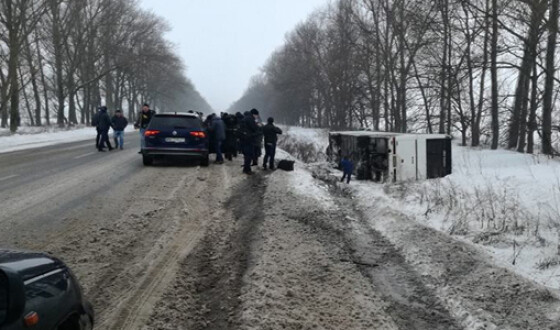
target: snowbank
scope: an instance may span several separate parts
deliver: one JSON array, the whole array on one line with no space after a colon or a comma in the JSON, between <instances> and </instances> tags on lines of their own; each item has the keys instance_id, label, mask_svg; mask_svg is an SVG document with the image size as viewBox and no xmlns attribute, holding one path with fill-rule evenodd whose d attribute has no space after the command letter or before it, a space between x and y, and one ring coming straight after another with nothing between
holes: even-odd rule
<instances>
[{"instance_id":1,"label":"snowbank","mask_svg":"<svg viewBox=\"0 0 560 330\"><path fill-rule=\"evenodd\" d=\"M86 127L80 126L74 129L61 129L53 127L21 127L16 134L9 134L9 130L4 130L0 131L0 153L4 153L48 146L59 144L90 140L95 143L96 131L94 127ZM128 125L126 132L134 131L133 125Z\"/></svg>"},{"instance_id":2,"label":"snowbank","mask_svg":"<svg viewBox=\"0 0 560 330\"><path fill-rule=\"evenodd\" d=\"M560 257L558 253L560 221L560 162L541 155L536 156L503 150L483 150L454 146L453 153L453 174L445 178L385 187L385 191L392 197L395 209L399 209L424 224L482 246L489 252L497 263L507 267L546 286L560 289Z\"/></svg>"}]
</instances>

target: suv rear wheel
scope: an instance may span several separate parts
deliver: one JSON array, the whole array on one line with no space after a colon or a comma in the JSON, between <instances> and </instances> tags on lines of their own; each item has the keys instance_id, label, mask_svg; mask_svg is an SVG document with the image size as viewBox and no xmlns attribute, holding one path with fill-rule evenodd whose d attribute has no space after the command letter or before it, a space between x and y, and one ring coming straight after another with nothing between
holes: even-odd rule
<instances>
[{"instance_id":1,"label":"suv rear wheel","mask_svg":"<svg viewBox=\"0 0 560 330\"><path fill-rule=\"evenodd\" d=\"M153 164L153 157L145 155L143 155L143 163L145 166L149 166Z\"/></svg>"},{"instance_id":2,"label":"suv rear wheel","mask_svg":"<svg viewBox=\"0 0 560 330\"><path fill-rule=\"evenodd\" d=\"M208 167L210 162L208 153L200 162L200 165L204 167Z\"/></svg>"}]
</instances>

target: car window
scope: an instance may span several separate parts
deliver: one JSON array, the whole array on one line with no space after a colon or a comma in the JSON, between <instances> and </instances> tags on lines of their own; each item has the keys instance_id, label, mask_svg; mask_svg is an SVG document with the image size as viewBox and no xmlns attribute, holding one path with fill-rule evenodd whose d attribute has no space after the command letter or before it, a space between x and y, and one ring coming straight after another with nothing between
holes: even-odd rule
<instances>
[{"instance_id":1,"label":"car window","mask_svg":"<svg viewBox=\"0 0 560 330\"><path fill-rule=\"evenodd\" d=\"M67 291L68 285L68 275L64 272L59 272L32 283L26 285L26 297L27 301L31 301L37 299L47 299L57 297L63 294Z\"/></svg>"},{"instance_id":2,"label":"car window","mask_svg":"<svg viewBox=\"0 0 560 330\"><path fill-rule=\"evenodd\" d=\"M8 301L8 281L4 274L0 272L0 325L4 323L5 320L7 315Z\"/></svg>"},{"instance_id":3,"label":"car window","mask_svg":"<svg viewBox=\"0 0 560 330\"><path fill-rule=\"evenodd\" d=\"M157 116L152 119L150 124L150 128L161 129L201 129L202 125L200 119L196 118L181 116Z\"/></svg>"}]
</instances>

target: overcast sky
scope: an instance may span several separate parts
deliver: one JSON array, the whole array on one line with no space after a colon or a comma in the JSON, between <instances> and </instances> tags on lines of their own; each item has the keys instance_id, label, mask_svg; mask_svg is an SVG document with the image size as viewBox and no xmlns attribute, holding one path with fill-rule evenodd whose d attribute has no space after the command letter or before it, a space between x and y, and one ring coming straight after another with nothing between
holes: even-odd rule
<instances>
[{"instance_id":1,"label":"overcast sky","mask_svg":"<svg viewBox=\"0 0 560 330\"><path fill-rule=\"evenodd\" d=\"M142 6L165 18L171 24L172 30L167 36L170 41L177 45L177 50L187 65L187 74L199 91L216 111L224 110L241 96L246 88L251 77L259 72L269 56L274 50L283 44L285 34L290 31L316 9L326 4L328 0L157 0L141 0Z\"/></svg>"}]
</instances>

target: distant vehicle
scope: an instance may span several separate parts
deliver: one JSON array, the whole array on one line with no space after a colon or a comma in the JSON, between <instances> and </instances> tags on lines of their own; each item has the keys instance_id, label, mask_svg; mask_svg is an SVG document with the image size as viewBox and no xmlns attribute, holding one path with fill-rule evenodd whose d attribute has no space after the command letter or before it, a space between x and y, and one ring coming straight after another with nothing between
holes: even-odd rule
<instances>
[{"instance_id":1,"label":"distant vehicle","mask_svg":"<svg viewBox=\"0 0 560 330\"><path fill-rule=\"evenodd\" d=\"M143 162L146 166L153 164L154 158L158 158L172 156L180 156L200 161L201 166L209 166L209 147L208 135L198 114L194 113L164 113L162 114L157 114L153 117L144 134L145 146L142 150Z\"/></svg>"},{"instance_id":2,"label":"distant vehicle","mask_svg":"<svg viewBox=\"0 0 560 330\"><path fill-rule=\"evenodd\" d=\"M21 330L31 328L45 330L93 330L94 316L92 305L84 299L79 285L75 277L68 267L58 259L39 253L5 250L0 250L0 330Z\"/></svg>"}]
</instances>

